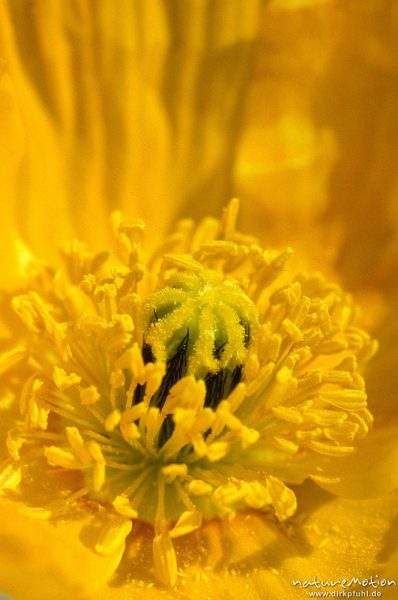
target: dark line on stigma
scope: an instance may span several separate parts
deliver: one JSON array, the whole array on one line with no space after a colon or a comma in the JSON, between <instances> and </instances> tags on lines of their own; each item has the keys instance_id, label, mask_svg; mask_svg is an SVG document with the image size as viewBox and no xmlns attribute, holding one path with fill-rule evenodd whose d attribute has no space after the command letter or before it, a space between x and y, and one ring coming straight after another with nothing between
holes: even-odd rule
<instances>
[{"instance_id":1,"label":"dark line on stigma","mask_svg":"<svg viewBox=\"0 0 398 600\"><path fill-rule=\"evenodd\" d=\"M187 367L187 352L189 340L189 328L187 332L177 348L176 352L167 362L165 375L158 391L151 400L151 406L156 406L160 409L162 409L169 393L171 388L182 378L186 375ZM174 423L171 415L168 415L163 423L159 433L158 446L160 448L166 443L171 436L174 430Z\"/></svg>"},{"instance_id":2,"label":"dark line on stigma","mask_svg":"<svg viewBox=\"0 0 398 600\"><path fill-rule=\"evenodd\" d=\"M151 346L145 342L144 342L142 350L142 356L144 361L144 365L150 362L155 362L155 358L153 354Z\"/></svg>"},{"instance_id":3,"label":"dark line on stigma","mask_svg":"<svg viewBox=\"0 0 398 600\"><path fill-rule=\"evenodd\" d=\"M235 367L232 373L229 385L228 395L232 392L235 387L239 384L242 378L243 365L240 365Z\"/></svg>"},{"instance_id":4,"label":"dark line on stigma","mask_svg":"<svg viewBox=\"0 0 398 600\"><path fill-rule=\"evenodd\" d=\"M158 442L158 448L160 449L171 437L174 430L175 426L173 419L171 415L167 415L162 425L159 433Z\"/></svg>"},{"instance_id":5,"label":"dark line on stigma","mask_svg":"<svg viewBox=\"0 0 398 600\"><path fill-rule=\"evenodd\" d=\"M155 362L155 358L153 354L151 346L144 341L142 349L142 355L144 364L151 362ZM145 395L145 391L146 385L138 384L134 392L133 399L133 406L143 401Z\"/></svg>"},{"instance_id":6,"label":"dark line on stigma","mask_svg":"<svg viewBox=\"0 0 398 600\"><path fill-rule=\"evenodd\" d=\"M251 324L248 323L244 324L244 328L245 332L244 337L244 344L246 348L247 348L250 342L251 336L250 325Z\"/></svg>"},{"instance_id":7,"label":"dark line on stigma","mask_svg":"<svg viewBox=\"0 0 398 600\"><path fill-rule=\"evenodd\" d=\"M167 361L166 368L166 373L163 379L160 387L158 391L152 399L151 404L152 406L156 406L162 409L166 399L172 386L183 377L186 375L187 365L187 351L189 339L189 328L186 334L178 346L175 354Z\"/></svg>"},{"instance_id":8,"label":"dark line on stigma","mask_svg":"<svg viewBox=\"0 0 398 600\"><path fill-rule=\"evenodd\" d=\"M243 371L243 365L238 365L231 369L224 368L216 373L208 373L204 379L206 390L204 406L215 410L221 401L229 396L242 379ZM190 335L188 330L178 346L175 353L166 363L166 372L159 389L151 400L150 405L162 409L172 387L187 374L187 354ZM158 445L159 449L169 440L173 433L175 427L172 415L167 415L159 432ZM156 362L150 345L144 342L142 352L144 363ZM143 400L145 393L145 385L137 385L134 395L133 404L137 404ZM243 341L246 349L250 342L250 325L241 323L244 330ZM213 356L219 360L223 352L227 341L222 344L214 347ZM157 322L158 317L154 309L154 317Z\"/></svg>"}]
</instances>

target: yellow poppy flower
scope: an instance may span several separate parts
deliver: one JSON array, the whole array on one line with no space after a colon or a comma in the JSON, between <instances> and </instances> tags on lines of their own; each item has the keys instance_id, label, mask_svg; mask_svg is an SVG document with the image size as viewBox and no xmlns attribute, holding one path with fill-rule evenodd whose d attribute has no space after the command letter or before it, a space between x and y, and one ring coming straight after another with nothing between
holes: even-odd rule
<instances>
[{"instance_id":1,"label":"yellow poppy flower","mask_svg":"<svg viewBox=\"0 0 398 600\"><path fill-rule=\"evenodd\" d=\"M380 215L370 212L372 200L365 195L366 213L351 223L365 197L358 192L350 206L341 188L351 175L356 186L359 166L344 146L371 143L347 110L329 118L325 98L341 56L355 52L370 63L363 69L394 73L397 56L373 27L395 20L370 1L345 8L334 2L272 0L261 14L259 2L101 2L95 7L83 1L3 2L1 9L3 71L0 108L4 125L0 172L5 206L1 242L4 254L1 346L1 512L0 590L17 598L236 598L300 598L319 581L333 582L373 576L384 597L393 597L395 572L394 523L396 516L397 459L394 354L394 285L387 278L393 272L396 242L379 238L395 217L393 201ZM375 148L388 166L393 147L385 122L397 126L397 115L386 98L386 113L372 112ZM231 174L234 166L235 188L243 198L243 220L261 241L238 231L236 200L216 219L232 189ZM372 181L375 190L394 190L389 169L376 163ZM368 312L364 319L337 280L355 292ZM248 94L242 141L236 145L245 90ZM261 22L256 67L250 84L247 78ZM360 20L360 35L349 45L344 35ZM378 333L382 350L372 359L377 345L364 326ZM291 84L312 66L300 89ZM185 218L172 225L177 215L198 216L197 222ZM359 247L371 232L368 253ZM275 103L263 109L263 93ZM274 83L272 70L287 77ZM313 30L314 22L319 40L307 39ZM292 258L288 243L298 249Z\"/></svg>"}]
</instances>

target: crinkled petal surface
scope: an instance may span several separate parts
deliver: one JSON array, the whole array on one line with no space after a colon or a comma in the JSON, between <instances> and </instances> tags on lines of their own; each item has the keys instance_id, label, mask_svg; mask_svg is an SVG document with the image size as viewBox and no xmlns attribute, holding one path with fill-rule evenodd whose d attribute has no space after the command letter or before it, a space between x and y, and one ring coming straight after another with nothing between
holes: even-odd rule
<instances>
[{"instance_id":1,"label":"crinkled petal surface","mask_svg":"<svg viewBox=\"0 0 398 600\"><path fill-rule=\"evenodd\" d=\"M186 3L157 0L120 2L116 10L114 0L104 0L94 6L87 0L72 2L67 0L22 2L10 0L1 3L0 14L1 39L0 56L13 85L12 97L0 103L2 112L12 112L5 133L5 155L15 145L10 157L19 152L20 123L14 123L14 104L25 133L24 155L18 157L19 171L5 197L6 216L32 250L47 256L54 255L61 242L77 236L95 245L107 237L107 218L111 209L122 208L128 214L147 218L151 240L165 232L181 206L203 206L203 198L214 207L221 206L229 197L229 175L251 50L256 36L259 1L194 2L187 11Z\"/></svg>"}]
</instances>

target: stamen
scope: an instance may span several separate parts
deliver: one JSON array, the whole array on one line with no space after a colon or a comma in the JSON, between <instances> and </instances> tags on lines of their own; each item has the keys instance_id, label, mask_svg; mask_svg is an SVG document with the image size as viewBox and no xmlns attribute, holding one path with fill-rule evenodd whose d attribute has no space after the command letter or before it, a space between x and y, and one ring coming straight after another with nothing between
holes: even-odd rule
<instances>
[{"instance_id":1,"label":"stamen","mask_svg":"<svg viewBox=\"0 0 398 600\"><path fill-rule=\"evenodd\" d=\"M31 484L23 477L31 461L47 459L47 472L75 472L76 487L60 502L55 489L50 514L66 513L75 502L103 505L108 520L94 549L104 555L120 550L131 530L131 520L139 518L154 526L153 558L156 578L165 585L174 586L178 569L172 540L200 528L203 519L228 517L245 507L274 513L281 522L296 511L296 499L279 474L291 482L306 476L321 483L337 480L326 467L354 451L373 423L366 405L365 383L360 371L378 346L359 326L352 298L317 274L295 273L289 262L292 251L263 250L254 239L236 230L238 203L235 199L226 209L220 222L208 218L196 228L192 221L183 220L146 265L139 252L144 230L142 221L124 221L118 212L113 217L117 255L91 254L84 245L74 241L64 252L65 270L56 270L30 259L27 289L12 302L27 331L22 344L0 356L0 372L5 389L3 408L13 411L16 397L20 411L6 437L9 456L0 471L1 494L9 494Z\"/></svg>"}]
</instances>

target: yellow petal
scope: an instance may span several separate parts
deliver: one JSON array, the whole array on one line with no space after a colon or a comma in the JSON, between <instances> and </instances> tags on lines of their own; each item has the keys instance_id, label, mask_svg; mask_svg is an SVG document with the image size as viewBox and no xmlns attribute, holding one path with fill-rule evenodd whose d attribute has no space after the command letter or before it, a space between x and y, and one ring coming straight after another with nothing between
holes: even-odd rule
<instances>
[{"instance_id":1,"label":"yellow petal","mask_svg":"<svg viewBox=\"0 0 398 600\"><path fill-rule=\"evenodd\" d=\"M254 75L249 83L243 126L243 132L238 149L235 171L236 194L246 201L242 203L242 219L244 224L260 237L278 244L301 243L304 236L309 247L318 236L318 230L314 229L327 203L327 190L328 180L335 157L335 142L333 132L325 125L320 127L313 117L312 110L313 95L332 52L334 40L333 35L336 17L330 4L311 10L300 2L267 3L263 10L261 35L256 55ZM323 249L321 245L314 255L315 260ZM294 10L286 11L289 6Z\"/></svg>"},{"instance_id":2,"label":"yellow petal","mask_svg":"<svg viewBox=\"0 0 398 600\"><path fill-rule=\"evenodd\" d=\"M104 585L108 581L120 560L124 547L119 545L111 555L104 557L93 551L100 530L107 518L99 515L95 518L88 513L71 519L57 520L55 525L44 519L39 520L18 512L11 502L3 500L0 507L1 534L0 532L0 571L1 591L9 594L18 600L53 600L54 598L67 599L72 597L79 598L89 592L93 593Z\"/></svg>"},{"instance_id":3,"label":"yellow petal","mask_svg":"<svg viewBox=\"0 0 398 600\"><path fill-rule=\"evenodd\" d=\"M2 214L1 221L0 252L2 259L0 274L0 282L3 288L9 289L16 284L18 276L18 256L15 235L16 228L15 205L15 196L14 191L24 146L24 140L20 114L18 108L13 83L3 64L4 58L0 47L0 172L0 181Z\"/></svg>"},{"instance_id":4,"label":"yellow petal","mask_svg":"<svg viewBox=\"0 0 398 600\"><path fill-rule=\"evenodd\" d=\"M108 239L108 213L119 207L127 214L144 217L148 224L148 245L164 233L177 213L187 209L202 211L206 200L207 206L220 207L228 198L232 149L237 133L241 106L240 97L245 84L253 45L257 33L259 0L242 0L210 6L207 2L172 3L162 0L115 3L111 0L104 0L93 9L83 0L54 2L49 5L46 0L35 0L34 5L10 1L1 3L2 56L8 63L15 90L13 101L20 112L27 142L20 171L6 213L9 237L16 227L26 243L36 253L47 257L56 255L60 243L76 236L95 246ZM5 141L15 138L12 131L6 130ZM17 224L11 221L16 207ZM8 249L10 240L2 240Z\"/></svg>"},{"instance_id":5,"label":"yellow petal","mask_svg":"<svg viewBox=\"0 0 398 600\"><path fill-rule=\"evenodd\" d=\"M334 133L337 144L337 160L332 174L328 205L325 215L328 228L335 227L339 229L341 242L337 260L338 270L352 289L360 287L383 286L389 288L394 285L393 273L397 266L397 208L398 190L395 169L398 130L397 81L398 55L394 32L397 26L397 13L389 10L387 1L368 0L364 2L346 3L339 14L339 34L334 38L333 59L327 64L323 74L323 81L316 98L316 117L318 122L327 123ZM337 17L336 3L331 6Z\"/></svg>"},{"instance_id":6,"label":"yellow petal","mask_svg":"<svg viewBox=\"0 0 398 600\"><path fill-rule=\"evenodd\" d=\"M255 512L240 514L227 522L213 521L205 524L197 532L174 541L178 561L183 574L173 590L158 589L145 574L151 560L151 539L149 530L143 528L127 552L133 564L142 565L138 580L127 581L130 573L122 562L116 585L100 590L103 600L126 600L135 594L144 600L151 600L159 597L191 600L196 598L258 600L297 600L305 596L294 581L313 581L314 577L320 580L333 581L357 577L363 579L371 576L397 578L397 571L393 561L396 530L395 520L398 513L397 496L393 495L373 500L359 501L337 499L312 484L307 484L298 492L300 512L283 527L274 524L265 516ZM396 588L383 589L383 598L393 600ZM342 588L334 585L329 591Z\"/></svg>"},{"instance_id":7,"label":"yellow petal","mask_svg":"<svg viewBox=\"0 0 398 600\"><path fill-rule=\"evenodd\" d=\"M396 366L396 361L398 350L398 295L397 294L385 299L383 303L382 316L374 330L374 334L379 342L379 351L370 363L366 373L366 377L369 405L370 409L376 418L376 426L385 419L390 420L398 418L397 405L398 373Z\"/></svg>"}]
</instances>

